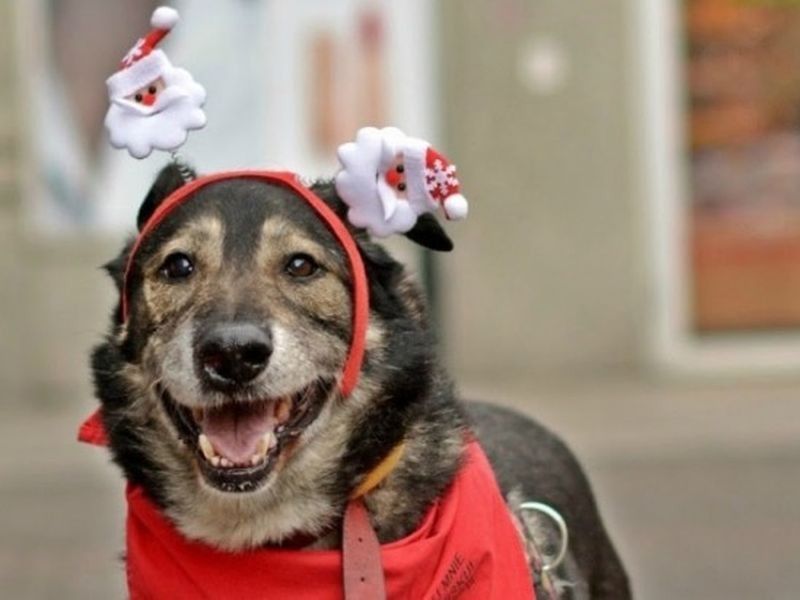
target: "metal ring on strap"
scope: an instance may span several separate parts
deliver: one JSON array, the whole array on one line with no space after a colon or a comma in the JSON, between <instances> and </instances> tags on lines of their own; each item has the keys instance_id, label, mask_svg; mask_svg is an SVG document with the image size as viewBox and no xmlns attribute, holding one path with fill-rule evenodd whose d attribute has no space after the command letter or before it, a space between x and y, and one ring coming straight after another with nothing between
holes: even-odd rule
<instances>
[{"instance_id":1,"label":"metal ring on strap","mask_svg":"<svg viewBox=\"0 0 800 600\"><path fill-rule=\"evenodd\" d=\"M561 538L561 545L555 558L548 563L543 565L542 570L549 571L555 569L561 564L566 556L569 541L567 524L560 513L547 504L532 501L530 502L524 502L519 505L519 510L526 511L526 510L538 512L546 515L555 523L559 531Z\"/></svg>"}]
</instances>

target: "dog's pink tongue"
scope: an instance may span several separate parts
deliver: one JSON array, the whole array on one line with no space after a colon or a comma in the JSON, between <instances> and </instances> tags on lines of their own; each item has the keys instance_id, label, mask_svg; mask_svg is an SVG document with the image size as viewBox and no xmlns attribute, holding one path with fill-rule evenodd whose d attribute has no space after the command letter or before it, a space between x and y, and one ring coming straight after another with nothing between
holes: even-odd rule
<instances>
[{"instance_id":1,"label":"dog's pink tongue","mask_svg":"<svg viewBox=\"0 0 800 600\"><path fill-rule=\"evenodd\" d=\"M255 406L236 404L219 409L207 410L204 415L200 424L203 432L208 437L217 453L221 456L236 464L248 464L251 458L256 452L259 441L263 435L274 428L274 420L267 404L263 403Z\"/></svg>"}]
</instances>

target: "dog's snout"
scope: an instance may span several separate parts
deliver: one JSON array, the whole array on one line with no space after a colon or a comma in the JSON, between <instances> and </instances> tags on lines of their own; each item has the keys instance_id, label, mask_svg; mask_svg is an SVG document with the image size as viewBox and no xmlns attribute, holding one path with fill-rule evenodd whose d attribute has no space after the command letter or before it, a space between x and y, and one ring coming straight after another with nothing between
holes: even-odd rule
<instances>
[{"instance_id":1,"label":"dog's snout","mask_svg":"<svg viewBox=\"0 0 800 600\"><path fill-rule=\"evenodd\" d=\"M198 340L196 354L201 375L208 384L218 389L228 389L249 383L257 377L266 368L273 349L271 337L268 331L253 324L222 323L208 329Z\"/></svg>"}]
</instances>

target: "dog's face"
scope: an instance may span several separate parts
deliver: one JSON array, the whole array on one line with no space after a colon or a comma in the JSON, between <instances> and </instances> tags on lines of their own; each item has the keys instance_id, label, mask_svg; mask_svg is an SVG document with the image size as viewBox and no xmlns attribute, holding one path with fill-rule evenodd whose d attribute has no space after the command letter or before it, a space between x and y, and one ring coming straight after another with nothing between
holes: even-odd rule
<instances>
[{"instance_id":1,"label":"dog's face","mask_svg":"<svg viewBox=\"0 0 800 600\"><path fill-rule=\"evenodd\" d=\"M367 439L382 427L372 425L372 434L365 433L366 414L380 410L381 389L402 365L380 366L394 343L406 345L403 359L429 363L426 350L411 334L417 330L421 340L427 340L419 297L406 282L399 265L358 233L358 241L369 275L372 301L366 363L359 387L351 397L343 400L337 386L352 338L351 274L344 251L312 209L290 190L250 179L212 183L175 210L140 246L128 282L129 317L95 353L94 368L112 448L131 481L145 486L191 536L213 540L223 546L238 547L321 527L329 515L314 517L322 498L345 498L360 459L342 463L360 429ZM140 224L177 184L163 174L141 209ZM236 538L236 522L264 518L262 529L249 527ZM392 409L381 414L387 430L404 418ZM436 227L420 235L441 246L444 234ZM109 267L119 282L126 251ZM402 381L391 384L398 394L408 393ZM387 433L380 443L389 443L403 431ZM341 212L335 198L324 199ZM410 378L425 374L420 367ZM294 496L289 510L284 499ZM391 335L395 329L406 337Z\"/></svg>"},{"instance_id":2,"label":"dog's face","mask_svg":"<svg viewBox=\"0 0 800 600\"><path fill-rule=\"evenodd\" d=\"M181 441L189 448L203 482L223 492L248 492L265 486L291 454L304 430L313 424L332 395L349 346L351 327L350 277L345 257L332 236L304 203L288 190L241 182L230 184L220 183L200 192L162 235L140 256L141 280L132 318L136 332L142 332L140 362L144 376L156 386L163 410Z\"/></svg>"}]
</instances>

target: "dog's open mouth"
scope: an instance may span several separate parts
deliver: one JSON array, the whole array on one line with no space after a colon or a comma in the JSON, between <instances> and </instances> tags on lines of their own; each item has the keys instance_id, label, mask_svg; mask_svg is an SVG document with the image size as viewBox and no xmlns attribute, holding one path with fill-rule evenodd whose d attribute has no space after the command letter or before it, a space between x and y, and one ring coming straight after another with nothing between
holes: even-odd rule
<instances>
[{"instance_id":1,"label":"dog's open mouth","mask_svg":"<svg viewBox=\"0 0 800 600\"><path fill-rule=\"evenodd\" d=\"M224 492L245 492L257 490L267 479L282 452L316 419L331 390L332 381L314 383L296 393L282 397L251 401L232 399L223 404L207 408L190 408L175 401L166 390L162 390L161 397L166 411L185 443L194 450L200 472L210 485Z\"/></svg>"}]
</instances>

